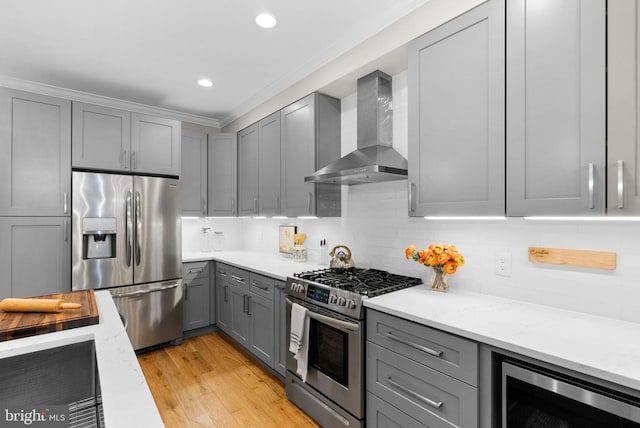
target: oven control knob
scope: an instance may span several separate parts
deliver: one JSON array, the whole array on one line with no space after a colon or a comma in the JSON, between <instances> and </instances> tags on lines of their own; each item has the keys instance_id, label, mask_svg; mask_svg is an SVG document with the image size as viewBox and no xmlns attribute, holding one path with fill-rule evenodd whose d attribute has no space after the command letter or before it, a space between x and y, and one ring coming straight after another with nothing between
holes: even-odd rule
<instances>
[{"instance_id":1,"label":"oven control knob","mask_svg":"<svg viewBox=\"0 0 640 428\"><path fill-rule=\"evenodd\" d=\"M338 297L337 304L337 305L341 306L345 306L346 302L346 300L345 298L341 296L342 297Z\"/></svg>"},{"instance_id":2,"label":"oven control knob","mask_svg":"<svg viewBox=\"0 0 640 428\"><path fill-rule=\"evenodd\" d=\"M334 304L338 303L337 302L337 296L335 294L331 294L333 295L330 295L329 299L329 303Z\"/></svg>"},{"instance_id":3,"label":"oven control knob","mask_svg":"<svg viewBox=\"0 0 640 428\"><path fill-rule=\"evenodd\" d=\"M355 301L351 299L347 299L346 302L346 307L349 309L353 309L357 306L356 305Z\"/></svg>"},{"instance_id":4,"label":"oven control knob","mask_svg":"<svg viewBox=\"0 0 640 428\"><path fill-rule=\"evenodd\" d=\"M298 293L302 292L303 288L303 285L298 283L292 283L291 287L293 291Z\"/></svg>"},{"instance_id":5,"label":"oven control knob","mask_svg":"<svg viewBox=\"0 0 640 428\"><path fill-rule=\"evenodd\" d=\"M299 283L297 285L297 291L300 293L304 293L305 288L303 284Z\"/></svg>"}]
</instances>

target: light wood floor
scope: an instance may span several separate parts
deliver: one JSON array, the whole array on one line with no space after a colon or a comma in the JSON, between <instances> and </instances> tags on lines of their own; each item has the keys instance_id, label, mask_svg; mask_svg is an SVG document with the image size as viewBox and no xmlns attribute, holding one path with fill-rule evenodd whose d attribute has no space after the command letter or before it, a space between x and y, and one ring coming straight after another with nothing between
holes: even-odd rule
<instances>
[{"instance_id":1,"label":"light wood floor","mask_svg":"<svg viewBox=\"0 0 640 428\"><path fill-rule=\"evenodd\" d=\"M184 340L182 345L167 347L139 355L138 359L166 427L279 427L319 427L314 422L286 398L284 384L223 333L215 332Z\"/></svg>"}]
</instances>

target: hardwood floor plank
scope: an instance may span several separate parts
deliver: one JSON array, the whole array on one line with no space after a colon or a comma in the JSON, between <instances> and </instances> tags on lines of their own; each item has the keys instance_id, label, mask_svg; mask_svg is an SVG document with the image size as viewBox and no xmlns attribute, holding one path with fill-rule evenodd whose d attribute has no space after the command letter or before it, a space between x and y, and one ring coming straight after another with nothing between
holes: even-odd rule
<instances>
[{"instance_id":1,"label":"hardwood floor plank","mask_svg":"<svg viewBox=\"0 0 640 428\"><path fill-rule=\"evenodd\" d=\"M179 427L217 427L229 428L242 427L273 428L290 427L320 427L287 399L284 385L279 378L259 363L256 359L223 333L215 332L185 340L181 345L167 347L139 355L138 359L164 423L168 428Z\"/></svg>"}]
</instances>

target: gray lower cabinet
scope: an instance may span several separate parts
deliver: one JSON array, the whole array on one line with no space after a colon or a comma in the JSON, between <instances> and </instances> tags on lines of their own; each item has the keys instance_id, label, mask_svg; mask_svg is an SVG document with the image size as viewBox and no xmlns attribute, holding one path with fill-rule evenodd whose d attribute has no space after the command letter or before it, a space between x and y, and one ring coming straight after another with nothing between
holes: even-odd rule
<instances>
[{"instance_id":1,"label":"gray lower cabinet","mask_svg":"<svg viewBox=\"0 0 640 428\"><path fill-rule=\"evenodd\" d=\"M374 426L391 426L414 427L415 420L429 427L459 427L472 428L479 426L478 370L478 346L475 342L377 311L367 310L367 330L366 353L367 424Z\"/></svg>"},{"instance_id":2,"label":"gray lower cabinet","mask_svg":"<svg viewBox=\"0 0 640 428\"><path fill-rule=\"evenodd\" d=\"M0 217L0 299L7 297L24 297L71 292L71 253L70 218L66 217Z\"/></svg>"},{"instance_id":3,"label":"gray lower cabinet","mask_svg":"<svg viewBox=\"0 0 640 428\"><path fill-rule=\"evenodd\" d=\"M182 214L186 216L207 216L207 148L208 142L206 133L199 131L182 128L181 157L181 174Z\"/></svg>"},{"instance_id":4,"label":"gray lower cabinet","mask_svg":"<svg viewBox=\"0 0 640 428\"><path fill-rule=\"evenodd\" d=\"M409 216L446 215L505 215L505 136L504 132L505 120L505 70L504 0L490 0L462 15L412 41L408 49L409 123Z\"/></svg>"},{"instance_id":5,"label":"gray lower cabinet","mask_svg":"<svg viewBox=\"0 0 640 428\"><path fill-rule=\"evenodd\" d=\"M186 331L209 326L210 324L210 299L209 266L209 262L194 262L190 263L184 263L182 267L183 284L184 290L183 296L184 310L183 330Z\"/></svg>"},{"instance_id":6,"label":"gray lower cabinet","mask_svg":"<svg viewBox=\"0 0 640 428\"><path fill-rule=\"evenodd\" d=\"M508 216L549 215L602 215L605 211L606 107L606 0L585 1L573 0L545 3L544 7L522 0L508 0L506 12L506 69L507 211Z\"/></svg>"},{"instance_id":7,"label":"gray lower cabinet","mask_svg":"<svg viewBox=\"0 0 640 428\"><path fill-rule=\"evenodd\" d=\"M0 88L0 216L71 216L71 102L63 99L4 88Z\"/></svg>"},{"instance_id":8,"label":"gray lower cabinet","mask_svg":"<svg viewBox=\"0 0 640 428\"><path fill-rule=\"evenodd\" d=\"M130 169L131 113L123 110L78 102L73 102L72 107L72 167L77 168L86 168L110 170L126 170Z\"/></svg>"},{"instance_id":9,"label":"gray lower cabinet","mask_svg":"<svg viewBox=\"0 0 640 428\"><path fill-rule=\"evenodd\" d=\"M340 119L340 100L318 93L313 93L281 110L281 214L287 216L341 216L341 186L305 182L304 177L309 176L317 170L340 157Z\"/></svg>"},{"instance_id":10,"label":"gray lower cabinet","mask_svg":"<svg viewBox=\"0 0 640 428\"><path fill-rule=\"evenodd\" d=\"M230 274L230 268L226 265L220 263L216 263L215 272L215 283L216 305L216 326L229 335L231 334L230 325L231 327L231 287L229 282Z\"/></svg>"},{"instance_id":11,"label":"gray lower cabinet","mask_svg":"<svg viewBox=\"0 0 640 428\"><path fill-rule=\"evenodd\" d=\"M289 341L286 335L286 296L285 292L286 282L275 280L274 306L275 326L274 332L275 336L274 340L275 346L274 358L275 370L284 377L286 374L286 361Z\"/></svg>"},{"instance_id":12,"label":"gray lower cabinet","mask_svg":"<svg viewBox=\"0 0 640 428\"><path fill-rule=\"evenodd\" d=\"M132 113L131 118L131 171L137 173L159 174L179 177L181 165L181 122L176 120L161 118L138 113Z\"/></svg>"},{"instance_id":13,"label":"gray lower cabinet","mask_svg":"<svg viewBox=\"0 0 640 428\"><path fill-rule=\"evenodd\" d=\"M237 215L238 173L237 154L238 156L237 143L237 133L225 133L223 134L209 134L208 153L208 183L207 187L208 195L208 215L216 217L229 217Z\"/></svg>"},{"instance_id":14,"label":"gray lower cabinet","mask_svg":"<svg viewBox=\"0 0 640 428\"><path fill-rule=\"evenodd\" d=\"M636 154L640 152L640 124L637 100L640 95L640 58L637 54L640 47L640 40L637 35L640 28L640 6L636 0L610 1L607 6L607 60L607 107L608 111L607 134L607 147L608 153L607 178L607 214L617 216L640 214L640 164Z\"/></svg>"},{"instance_id":15,"label":"gray lower cabinet","mask_svg":"<svg viewBox=\"0 0 640 428\"><path fill-rule=\"evenodd\" d=\"M259 142L258 123L256 123L238 132L238 215L243 216L254 215L258 215L259 211Z\"/></svg>"}]
</instances>

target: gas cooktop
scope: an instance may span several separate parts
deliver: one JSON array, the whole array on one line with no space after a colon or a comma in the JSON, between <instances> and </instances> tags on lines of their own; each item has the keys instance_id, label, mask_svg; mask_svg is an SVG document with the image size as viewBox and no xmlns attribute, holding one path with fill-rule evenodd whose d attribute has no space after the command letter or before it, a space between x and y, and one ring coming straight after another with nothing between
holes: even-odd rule
<instances>
[{"instance_id":1,"label":"gas cooktop","mask_svg":"<svg viewBox=\"0 0 640 428\"><path fill-rule=\"evenodd\" d=\"M421 284L422 280L418 278L404 276L376 269L351 268L347 270L325 269L297 273L288 278L286 290L287 294L302 300L312 303L357 319L363 319L362 300L368 297L372 297Z\"/></svg>"}]
</instances>

